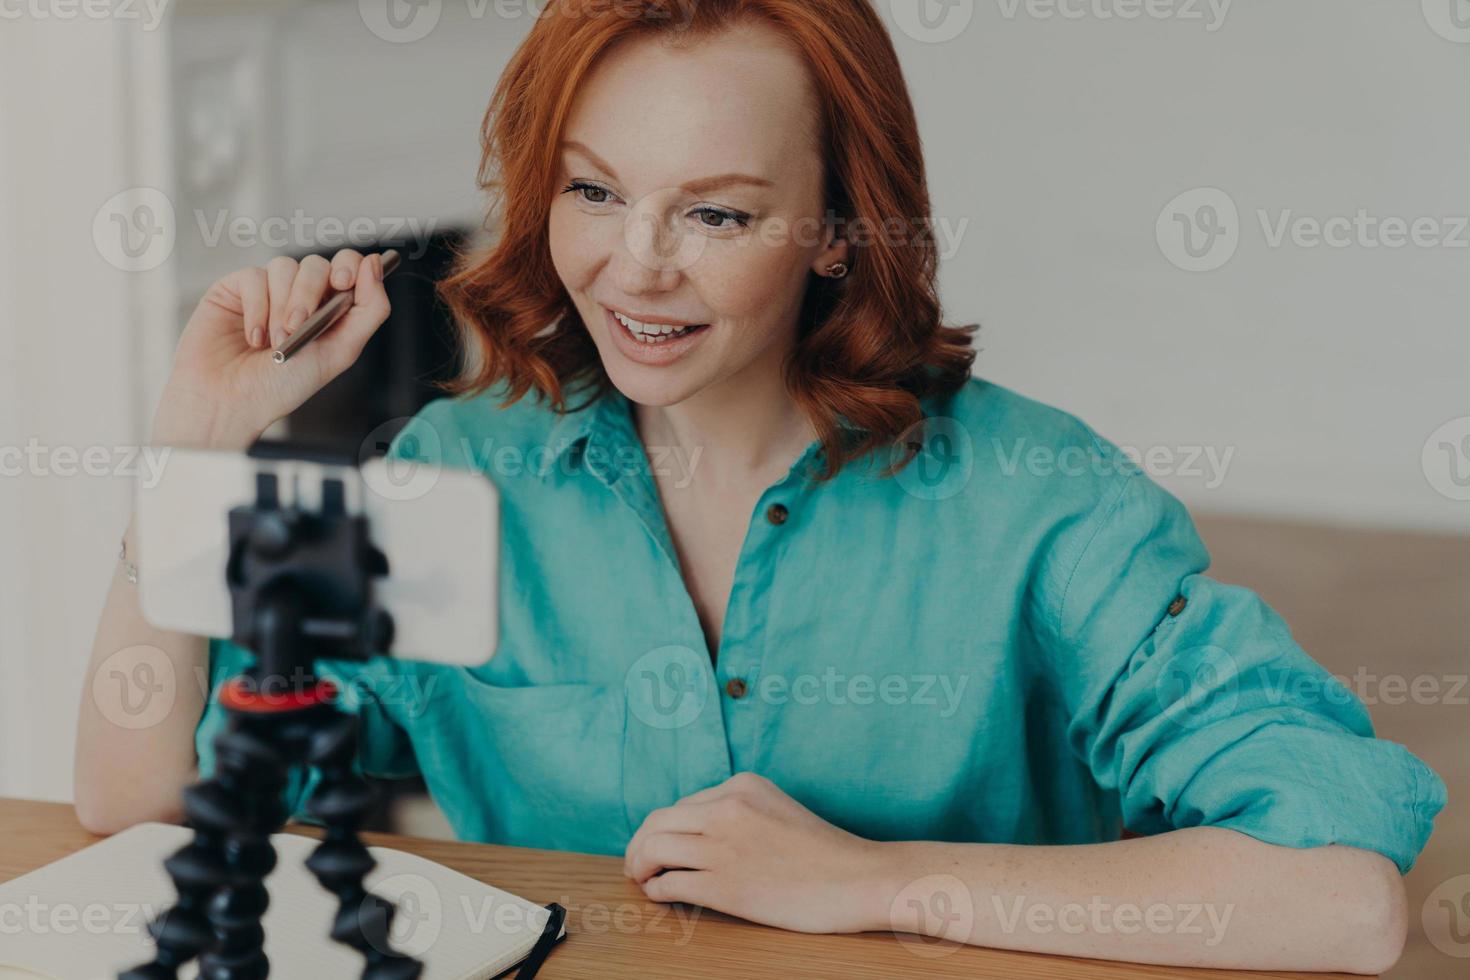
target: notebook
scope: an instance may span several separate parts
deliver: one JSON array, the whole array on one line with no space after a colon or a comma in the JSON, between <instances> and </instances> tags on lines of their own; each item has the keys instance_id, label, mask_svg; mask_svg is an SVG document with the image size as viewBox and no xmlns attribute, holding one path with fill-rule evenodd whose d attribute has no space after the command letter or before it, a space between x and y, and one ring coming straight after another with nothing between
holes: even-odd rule
<instances>
[{"instance_id":1,"label":"notebook","mask_svg":"<svg viewBox=\"0 0 1470 980\"><path fill-rule=\"evenodd\" d=\"M0 885L0 980L114 980L118 972L151 960L155 949L146 925L175 902L177 894L161 863L194 836L189 827L143 822L44 867ZM371 892L396 903L397 909L389 939L394 948L424 962L423 980L490 980L525 959L545 929L550 911L419 856L384 847L367 848L379 864L364 881ZM263 922L272 976L335 978L358 977L364 961L358 952L327 938L338 904L303 864L318 842L300 835L279 833L270 837L279 859L266 881L271 901ZM182 980L197 978L196 960L180 971Z\"/></svg>"}]
</instances>

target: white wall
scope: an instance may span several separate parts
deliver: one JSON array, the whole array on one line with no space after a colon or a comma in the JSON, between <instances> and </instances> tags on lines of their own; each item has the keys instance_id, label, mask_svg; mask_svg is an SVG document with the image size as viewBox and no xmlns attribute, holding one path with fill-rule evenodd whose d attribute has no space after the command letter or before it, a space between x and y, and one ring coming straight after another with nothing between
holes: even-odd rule
<instances>
[{"instance_id":1,"label":"white wall","mask_svg":"<svg viewBox=\"0 0 1470 980\"><path fill-rule=\"evenodd\" d=\"M1191 19L1103 19L1129 0L1060 0L1078 19L1032 0L952 1L951 15L971 18L953 40L928 44L894 28L921 120L937 220L965 229L942 274L950 320L984 322L979 372L1074 412L1125 446L1234 449L1224 481L1212 490L1190 475L1163 476L1194 508L1464 532L1470 505L1435 492L1419 460L1426 438L1445 421L1470 416L1465 367L1470 361L1470 248L1269 248L1255 212L1446 219L1470 213L1465 95L1470 86L1470 46L1437 36L1418 3L1238 0L1215 31ZM267 26L265 54L280 59L279 115L262 124L291 144L215 196L180 189L167 148L171 91L164 31L142 32L137 22L7 20L0 32L0 419L0 447L115 447L138 443L190 297L219 262L234 268L237 255L182 251L154 272L126 274L104 262L90 234L95 212L114 193L139 184L173 189L185 206L227 203L263 218L304 202L320 214L357 214L365 196L378 195L384 216L472 214L476 127L496 74L530 18L471 17L465 0L443 0L438 23L422 41L393 44L365 29L355 2L271 6L291 23ZM72 731L81 675L132 491L128 479L28 475L0 480L0 795L69 798ZM1215 272L1181 272L1163 254L1154 225L1174 195L1200 186L1225 189L1240 211L1237 253ZM911 0L877 1L892 23L913 25ZM189 34L180 63L209 61ZM365 100L345 116L332 107L356 89ZM423 92L435 92L436 110L420 109ZM1187 7L1215 17L1204 0Z\"/></svg>"},{"instance_id":2,"label":"white wall","mask_svg":"<svg viewBox=\"0 0 1470 980\"><path fill-rule=\"evenodd\" d=\"M1129 7L1125 0L1064 0L1032 4L985 0L955 5L953 25L974 12L965 32L945 43L922 43L895 31L921 121L936 217L970 225L943 274L943 296L952 318L983 323L978 372L1075 412L1116 442L1138 447L1235 447L1223 482L1209 490L1199 477L1162 479L1196 509L1470 532L1470 503L1435 492L1420 462L1425 441L1446 421L1465 419L1459 436L1470 433L1470 161L1470 43L1454 43L1433 31L1419 1L1237 0L1214 32L1206 0L1160 0L1154 9L1201 12L1206 20L1099 17ZM1354 217L1360 208L1377 217L1451 219L1458 248L1270 247L1257 216ZM1202 186L1226 190L1240 212L1237 252L1215 272L1185 272L1168 262L1155 236L1156 219L1175 195ZM1451 2L1470 23L1470 2L1441 0L1446 26ZM1470 473L1470 442L1460 463Z\"/></svg>"},{"instance_id":3,"label":"white wall","mask_svg":"<svg viewBox=\"0 0 1470 980\"><path fill-rule=\"evenodd\" d=\"M134 293L125 275L103 262L93 244L91 224L99 204L123 187L133 147L127 85L100 82L125 79L125 41L115 22L35 23L21 20L0 26L0 344L0 447L25 450L35 440L35 473L68 468L65 452L136 444L138 437L136 339L130 328ZM0 794L70 798L73 731L81 674L127 509L128 480L120 477L13 475L18 461L10 455L0 483Z\"/></svg>"}]
</instances>

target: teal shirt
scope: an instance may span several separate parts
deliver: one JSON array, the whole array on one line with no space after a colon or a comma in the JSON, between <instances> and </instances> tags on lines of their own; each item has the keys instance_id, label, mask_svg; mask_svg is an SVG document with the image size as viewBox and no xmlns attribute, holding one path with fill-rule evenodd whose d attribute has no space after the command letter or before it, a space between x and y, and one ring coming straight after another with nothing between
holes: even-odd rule
<instances>
[{"instance_id":1,"label":"teal shirt","mask_svg":"<svg viewBox=\"0 0 1470 980\"><path fill-rule=\"evenodd\" d=\"M1447 792L1436 774L1401 745L1376 738L1364 704L1298 646L1282 619L1252 591L1206 577L1209 557L1184 506L1078 418L978 378L951 395L926 400L924 452L897 476L883 476L886 453L849 465L830 483L811 480L817 443L755 505L739 555L715 662L680 573L651 469L675 464L643 452L627 399L614 391L580 411L559 415L530 398L502 410L494 393L429 403L394 440L389 455L427 465L482 470L501 491L501 581L499 650L485 665L462 669L380 656L365 664L322 662L363 722L359 769L389 779L419 773L460 839L618 855L649 812L747 769L762 774L824 819L866 838L1050 844L1114 841L1124 826L1144 836L1183 827L1220 826L1293 848L1339 843L1381 852L1407 872L1426 842ZM225 721L213 691L250 659L238 646L211 640L210 696L196 736L202 774L213 772L212 738ZM292 781L287 802L296 812L316 781L314 771ZM455 548L452 535L425 547Z\"/></svg>"}]
</instances>

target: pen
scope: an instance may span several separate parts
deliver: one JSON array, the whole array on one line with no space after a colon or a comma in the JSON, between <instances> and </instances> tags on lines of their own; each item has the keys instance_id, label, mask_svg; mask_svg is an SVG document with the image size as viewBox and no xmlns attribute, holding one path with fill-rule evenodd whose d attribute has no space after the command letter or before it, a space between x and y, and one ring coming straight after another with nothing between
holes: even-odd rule
<instances>
[{"instance_id":1,"label":"pen","mask_svg":"<svg viewBox=\"0 0 1470 980\"><path fill-rule=\"evenodd\" d=\"M273 351L272 358L275 364L283 364L302 348L338 320L353 305L354 291L349 289L335 294L315 312L308 317L280 348ZM381 254L384 279L398 267L401 257L396 249L389 249Z\"/></svg>"}]
</instances>

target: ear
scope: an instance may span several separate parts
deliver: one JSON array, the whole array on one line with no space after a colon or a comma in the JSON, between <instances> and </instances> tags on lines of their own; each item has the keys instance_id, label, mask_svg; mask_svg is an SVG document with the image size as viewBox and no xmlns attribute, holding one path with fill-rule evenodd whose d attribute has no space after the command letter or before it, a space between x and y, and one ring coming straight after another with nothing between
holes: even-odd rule
<instances>
[{"instance_id":1,"label":"ear","mask_svg":"<svg viewBox=\"0 0 1470 980\"><path fill-rule=\"evenodd\" d=\"M835 263L844 263L850 270L852 266L851 255L852 251L850 243L844 238L834 237L813 262L811 266L812 271L820 276L831 278L828 269Z\"/></svg>"}]
</instances>

